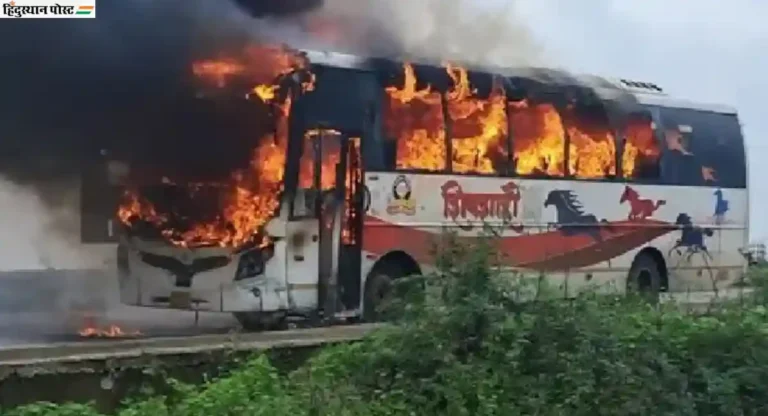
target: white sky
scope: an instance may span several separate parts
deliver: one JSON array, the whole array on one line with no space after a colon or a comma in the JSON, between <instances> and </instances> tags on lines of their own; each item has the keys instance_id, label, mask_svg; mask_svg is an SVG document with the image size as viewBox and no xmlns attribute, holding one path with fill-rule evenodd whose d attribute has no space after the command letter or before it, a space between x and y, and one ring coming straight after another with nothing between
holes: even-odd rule
<instances>
[{"instance_id":1,"label":"white sky","mask_svg":"<svg viewBox=\"0 0 768 416\"><path fill-rule=\"evenodd\" d=\"M577 1L569 0L519 0L516 4L520 15L533 32L542 47L549 63L577 71L646 81L658 83L668 94L699 101L727 104L738 109L746 138L751 190L751 239L768 240L768 218L764 213L768 196L761 178L768 174L768 162L762 161L768 154L768 146L761 136L768 133L768 120L763 114L768 94L768 0L601 0ZM505 0L484 0L491 4L502 4Z\"/></svg>"}]
</instances>

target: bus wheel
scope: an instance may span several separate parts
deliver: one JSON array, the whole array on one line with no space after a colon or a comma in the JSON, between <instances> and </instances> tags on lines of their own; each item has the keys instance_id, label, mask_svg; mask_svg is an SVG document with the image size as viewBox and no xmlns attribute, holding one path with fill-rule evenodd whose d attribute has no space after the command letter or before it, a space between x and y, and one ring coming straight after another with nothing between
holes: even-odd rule
<instances>
[{"instance_id":1,"label":"bus wheel","mask_svg":"<svg viewBox=\"0 0 768 416\"><path fill-rule=\"evenodd\" d=\"M652 304L658 304L662 278L659 264L656 261L651 255L643 253L637 256L633 262L628 275L627 286L628 292L637 294Z\"/></svg>"},{"instance_id":2,"label":"bus wheel","mask_svg":"<svg viewBox=\"0 0 768 416\"><path fill-rule=\"evenodd\" d=\"M374 270L367 280L364 294L363 317L364 321L368 322L372 322L382 319L382 314L381 310L388 303L392 295L392 286L394 281L397 277L392 270L385 270L390 268L383 268L380 270Z\"/></svg>"},{"instance_id":3,"label":"bus wheel","mask_svg":"<svg viewBox=\"0 0 768 416\"><path fill-rule=\"evenodd\" d=\"M274 313L268 314L257 312L236 312L232 313L244 330L249 331L265 331L281 329L285 321L285 315L280 313Z\"/></svg>"}]
</instances>

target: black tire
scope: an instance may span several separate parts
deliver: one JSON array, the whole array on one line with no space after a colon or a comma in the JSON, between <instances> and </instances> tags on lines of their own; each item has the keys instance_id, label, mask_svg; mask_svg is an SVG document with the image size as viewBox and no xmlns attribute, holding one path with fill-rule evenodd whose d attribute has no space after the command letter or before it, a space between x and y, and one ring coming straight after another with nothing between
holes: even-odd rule
<instances>
[{"instance_id":1,"label":"black tire","mask_svg":"<svg viewBox=\"0 0 768 416\"><path fill-rule=\"evenodd\" d=\"M391 299L392 293L392 288L394 281L398 276L394 276L391 270L385 270L381 269L372 271L371 275L367 278L364 295L363 316L363 320L367 322L375 322L381 319L383 315L381 309L386 306L387 302Z\"/></svg>"},{"instance_id":2,"label":"black tire","mask_svg":"<svg viewBox=\"0 0 768 416\"><path fill-rule=\"evenodd\" d=\"M256 312L235 312L233 314L243 329L247 331L256 332L282 329L285 322L285 315L277 313L267 314Z\"/></svg>"},{"instance_id":3,"label":"black tire","mask_svg":"<svg viewBox=\"0 0 768 416\"><path fill-rule=\"evenodd\" d=\"M659 302L659 295L661 291L662 274L658 263L650 254L640 254L633 262L628 275L627 284L627 293L636 294L654 305Z\"/></svg>"}]
</instances>

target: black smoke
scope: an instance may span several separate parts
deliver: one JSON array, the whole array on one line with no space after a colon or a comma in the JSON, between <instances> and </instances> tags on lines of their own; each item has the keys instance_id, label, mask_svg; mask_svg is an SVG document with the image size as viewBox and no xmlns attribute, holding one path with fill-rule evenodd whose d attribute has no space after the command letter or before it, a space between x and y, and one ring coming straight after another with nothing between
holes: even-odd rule
<instances>
[{"instance_id":1,"label":"black smoke","mask_svg":"<svg viewBox=\"0 0 768 416\"><path fill-rule=\"evenodd\" d=\"M96 19L66 20L6 20L0 27L0 36L6 40L0 52L0 174L20 183L81 174L84 168L100 161L103 155L139 160L171 170L182 168L217 175L232 169L229 165L245 163L261 119L249 116L254 109L239 96L204 100L198 99L200 82L191 75L192 61L211 57L235 55L251 42L287 43L293 46L366 52L366 44L379 45L382 50L396 44L384 32L357 19L344 20L344 15L323 16L321 0L126 0L98 3ZM333 36L316 36L319 21L326 35L330 29Z\"/></svg>"},{"instance_id":2,"label":"black smoke","mask_svg":"<svg viewBox=\"0 0 768 416\"><path fill-rule=\"evenodd\" d=\"M194 153L195 139L189 136L196 113L204 112L195 100L189 70L192 61L243 42L246 34L227 29L223 21L234 18L235 9L205 8L200 1L149 1L100 2L97 9L97 18L92 20L10 20L0 28L0 37L13 40L0 50L0 151L0 173L19 181L77 174L82 166L94 161L104 149L136 153L147 151L154 142L158 148L181 149L182 142L187 141L187 154ZM172 132L174 124L180 127L176 134Z\"/></svg>"},{"instance_id":3,"label":"black smoke","mask_svg":"<svg viewBox=\"0 0 768 416\"><path fill-rule=\"evenodd\" d=\"M200 81L191 75L191 65L194 60L238 54L250 41L282 41L268 36L272 28L282 23L253 18L239 5L226 1L180 0L133 0L98 3L96 20L7 20L0 28L0 36L7 41L0 52L0 174L22 183L79 174L87 166L98 162L105 153L119 158L138 159L171 170L183 167L203 173L223 174L234 165L245 163L262 119L252 114L260 109L242 99L242 95L199 99ZM286 7L293 3L282 1L250 2L250 14L286 19L304 9Z\"/></svg>"},{"instance_id":4,"label":"black smoke","mask_svg":"<svg viewBox=\"0 0 768 416\"><path fill-rule=\"evenodd\" d=\"M294 16L298 14L319 9L323 4L324 0L233 0L238 6L251 15L258 18L269 17L277 17Z\"/></svg>"}]
</instances>

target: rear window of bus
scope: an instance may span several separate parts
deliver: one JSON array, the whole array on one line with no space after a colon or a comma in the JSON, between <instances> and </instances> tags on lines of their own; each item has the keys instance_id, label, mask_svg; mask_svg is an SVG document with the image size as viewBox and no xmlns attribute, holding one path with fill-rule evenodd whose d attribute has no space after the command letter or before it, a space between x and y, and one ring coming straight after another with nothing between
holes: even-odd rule
<instances>
[{"instance_id":1,"label":"rear window of bus","mask_svg":"<svg viewBox=\"0 0 768 416\"><path fill-rule=\"evenodd\" d=\"M708 186L732 188L746 188L746 166L744 145L739 122L736 115L690 109L658 107L661 124L662 143L665 149L662 161L662 179L664 183L672 185L697 186Z\"/></svg>"}]
</instances>

